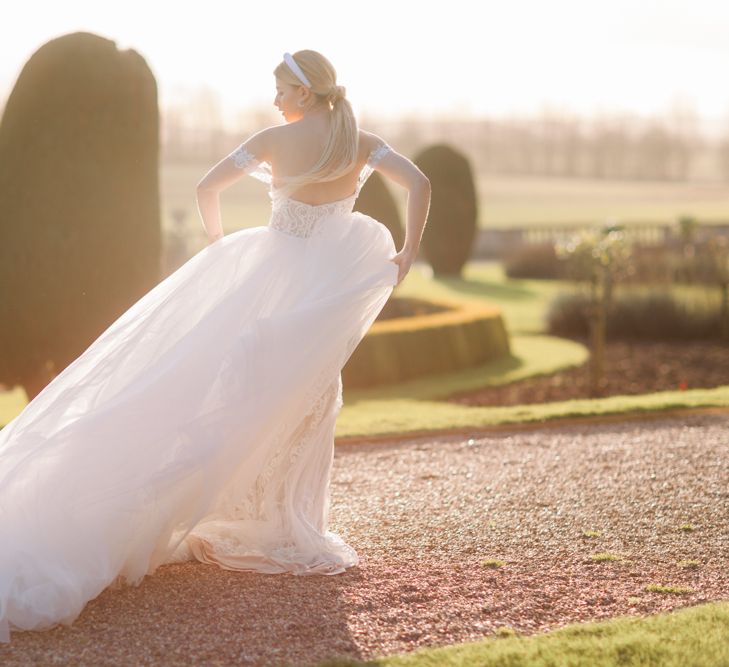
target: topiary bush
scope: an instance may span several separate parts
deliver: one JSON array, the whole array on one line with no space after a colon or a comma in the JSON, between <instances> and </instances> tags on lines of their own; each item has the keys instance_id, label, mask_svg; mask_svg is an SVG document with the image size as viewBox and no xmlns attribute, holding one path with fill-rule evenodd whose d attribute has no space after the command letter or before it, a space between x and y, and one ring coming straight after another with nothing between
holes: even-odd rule
<instances>
[{"instance_id":1,"label":"topiary bush","mask_svg":"<svg viewBox=\"0 0 729 667\"><path fill-rule=\"evenodd\" d=\"M399 251L403 244L405 234L396 202L384 180L377 171L372 171L355 202L354 210L358 211L375 219L385 225L391 233L397 250Z\"/></svg>"},{"instance_id":2,"label":"topiary bush","mask_svg":"<svg viewBox=\"0 0 729 667\"><path fill-rule=\"evenodd\" d=\"M421 314L376 320L342 369L342 376L345 386L356 388L383 386L426 376L472 368L492 360L508 356L510 352L509 338L500 310L492 305L479 302L438 300L430 302L433 308Z\"/></svg>"},{"instance_id":3,"label":"topiary bush","mask_svg":"<svg viewBox=\"0 0 729 667\"><path fill-rule=\"evenodd\" d=\"M462 154L448 145L440 144L425 148L413 161L431 182L431 200L427 223L423 231L421 249L436 276L460 277L463 269L471 254L477 228L477 200L472 168L468 159Z\"/></svg>"},{"instance_id":4,"label":"topiary bush","mask_svg":"<svg viewBox=\"0 0 729 667\"><path fill-rule=\"evenodd\" d=\"M31 400L50 380L85 350L112 321L158 282L160 276L161 232L158 171L159 130L156 81L144 59L133 50L119 51L113 41L81 31L54 39L37 50L24 66L6 104L0 127L0 227L2 234L0 252L0 382L10 387L22 385Z\"/></svg>"},{"instance_id":5,"label":"topiary bush","mask_svg":"<svg viewBox=\"0 0 729 667\"><path fill-rule=\"evenodd\" d=\"M375 322L379 322L404 317L413 317L441 312L446 312L452 308L428 300L411 297L401 297L391 296L376 317Z\"/></svg>"}]
</instances>

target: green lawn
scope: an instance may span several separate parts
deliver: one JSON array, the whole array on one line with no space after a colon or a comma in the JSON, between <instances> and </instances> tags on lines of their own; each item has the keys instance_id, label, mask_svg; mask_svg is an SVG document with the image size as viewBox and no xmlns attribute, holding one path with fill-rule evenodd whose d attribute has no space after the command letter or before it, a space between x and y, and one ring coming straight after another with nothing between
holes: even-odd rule
<instances>
[{"instance_id":1,"label":"green lawn","mask_svg":"<svg viewBox=\"0 0 729 667\"><path fill-rule=\"evenodd\" d=\"M502 628L497 637L479 641L391 656L366 662L348 659L334 659L321 663L318 667L471 667L645 667L649 665L664 667L725 667L729 665L729 602L717 602L643 618L626 617L597 623L575 624L544 634L521 637L508 627Z\"/></svg>"},{"instance_id":2,"label":"green lawn","mask_svg":"<svg viewBox=\"0 0 729 667\"><path fill-rule=\"evenodd\" d=\"M465 300L486 300L496 305L502 310L509 334L543 334L546 329L546 316L550 302L559 291L573 289L572 283L561 281L535 280L513 280L506 277L500 263L488 261L475 261L468 263L465 269L463 279L433 279L428 265L420 264L413 267L405 280L397 287L396 296L431 297L455 298Z\"/></svg>"},{"instance_id":3,"label":"green lawn","mask_svg":"<svg viewBox=\"0 0 729 667\"><path fill-rule=\"evenodd\" d=\"M718 388L660 392L650 394L617 396L595 399L584 399L529 405L498 407L467 406L436 401L406 399L356 400L344 393L344 405L337 421L336 434L338 438L399 435L429 431L476 429L505 424L539 423L555 419L622 414L651 413L658 411L712 407L729 408L729 385Z\"/></svg>"},{"instance_id":4,"label":"green lawn","mask_svg":"<svg viewBox=\"0 0 729 667\"><path fill-rule=\"evenodd\" d=\"M726 186L722 183L678 183L655 181L621 181L534 177L511 177L482 175L478 178L479 210L479 222L482 227L508 227L512 226L594 222L599 223L611 218L627 224L671 222L681 215L688 214L696 217L703 222L729 222L729 200L726 195Z\"/></svg>"},{"instance_id":5,"label":"green lawn","mask_svg":"<svg viewBox=\"0 0 729 667\"><path fill-rule=\"evenodd\" d=\"M395 385L380 388L344 390L349 402L389 399L427 400L440 398L456 392L474 390L490 386L496 386L535 376L551 374L558 370L583 364L588 359L588 350L581 344L565 339L541 335L511 335L510 340L511 355L507 357L489 362L484 365L461 371L415 379Z\"/></svg>"},{"instance_id":6,"label":"green lawn","mask_svg":"<svg viewBox=\"0 0 729 667\"><path fill-rule=\"evenodd\" d=\"M163 164L160 173L160 191L162 214L162 227L167 230L172 229L174 225L173 212L179 210L185 212L185 228L190 236L190 251L201 250L205 245L205 235L197 208L195 186L212 164L201 163L199 164ZM245 228L267 224L270 216L270 204L267 192L267 185L249 176L245 176L222 193L220 198L223 227L226 234Z\"/></svg>"}]
</instances>

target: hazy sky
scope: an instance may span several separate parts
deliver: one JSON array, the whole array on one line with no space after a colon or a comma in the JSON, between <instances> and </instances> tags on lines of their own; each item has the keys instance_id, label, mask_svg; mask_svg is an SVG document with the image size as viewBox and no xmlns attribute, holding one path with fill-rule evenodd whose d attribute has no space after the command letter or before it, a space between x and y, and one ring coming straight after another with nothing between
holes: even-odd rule
<instances>
[{"instance_id":1,"label":"hazy sky","mask_svg":"<svg viewBox=\"0 0 729 667\"><path fill-rule=\"evenodd\" d=\"M678 99L692 104L703 117L729 120L729 0L451 0L437 3L409 0L371 0L355 3L327 0L252 2L224 0L166 3L149 0L65 0L59 3L26 0L7 11L0 32L0 91L6 96L27 59L43 43L68 32L87 30L114 40L120 48L133 48L144 56L157 79L162 106L196 86L210 85L230 108L272 104L274 92L273 70L287 50L316 49L330 59L357 113L438 115L533 114L546 107L587 114L602 111L632 111L644 114L661 113Z\"/></svg>"}]
</instances>

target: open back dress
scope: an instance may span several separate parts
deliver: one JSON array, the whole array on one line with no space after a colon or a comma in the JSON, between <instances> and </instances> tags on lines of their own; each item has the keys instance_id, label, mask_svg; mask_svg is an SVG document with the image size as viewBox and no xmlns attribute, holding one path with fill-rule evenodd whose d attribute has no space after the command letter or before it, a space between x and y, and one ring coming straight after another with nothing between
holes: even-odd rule
<instances>
[{"instance_id":1,"label":"open back dress","mask_svg":"<svg viewBox=\"0 0 729 667\"><path fill-rule=\"evenodd\" d=\"M267 223L227 234L202 250L135 302L0 431L0 641L10 642L10 630L37 630L74 622L87 603L110 585L137 584L161 564L193 558L228 569L304 575L340 573L359 562L356 551L328 528L330 471L333 462L335 421L342 406L342 368L385 304L397 282L396 250L390 232L381 222L352 209L360 189L390 147L382 143L371 152L353 194L345 199L313 206L281 195L273 185L271 166L255 157L243 143L229 157L239 169L270 185L271 213Z\"/></svg>"}]
</instances>

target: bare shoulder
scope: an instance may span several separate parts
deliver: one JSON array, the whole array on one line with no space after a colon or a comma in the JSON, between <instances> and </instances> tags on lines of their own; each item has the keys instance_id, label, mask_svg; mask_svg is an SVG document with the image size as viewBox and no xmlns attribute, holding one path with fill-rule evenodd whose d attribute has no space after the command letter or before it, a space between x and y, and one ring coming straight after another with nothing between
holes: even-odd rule
<instances>
[{"instance_id":1,"label":"bare shoulder","mask_svg":"<svg viewBox=\"0 0 729 667\"><path fill-rule=\"evenodd\" d=\"M365 154L368 155L379 146L386 143L384 139L373 133L360 128L359 131L359 136L360 146L365 149Z\"/></svg>"},{"instance_id":2,"label":"bare shoulder","mask_svg":"<svg viewBox=\"0 0 729 667\"><path fill-rule=\"evenodd\" d=\"M296 141L300 131L295 122L284 125L274 125L263 129L250 137L246 143L253 153L261 158L270 162L270 158L274 155L278 154L281 147L288 148L292 141ZM374 133L359 128L359 154L364 159L379 146L387 142Z\"/></svg>"},{"instance_id":3,"label":"bare shoulder","mask_svg":"<svg viewBox=\"0 0 729 667\"><path fill-rule=\"evenodd\" d=\"M281 140L281 126L269 126L258 131L253 134L242 144L259 159L270 163L277 146Z\"/></svg>"}]
</instances>

